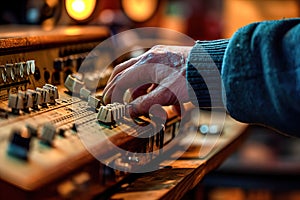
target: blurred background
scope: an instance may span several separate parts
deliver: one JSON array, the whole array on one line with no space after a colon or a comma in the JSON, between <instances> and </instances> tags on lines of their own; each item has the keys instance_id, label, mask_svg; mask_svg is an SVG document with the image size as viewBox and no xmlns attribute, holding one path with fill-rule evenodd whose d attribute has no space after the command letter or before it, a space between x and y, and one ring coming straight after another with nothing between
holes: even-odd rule
<instances>
[{"instance_id":1,"label":"blurred background","mask_svg":"<svg viewBox=\"0 0 300 200\"><path fill-rule=\"evenodd\" d=\"M64 0L10 0L0 7L0 25L30 25L39 26L47 31L59 26L69 26L73 25L82 26L96 25L109 27L113 34L125 30L138 27L160 27L169 28L186 34L196 40L207 40L223 38L228 38L239 28L249 23L258 21L298 17L300 16L300 0L188 0L182 1L176 0ZM233 155L217 170L213 172L196 188L184 197L184 199L275 199L300 199L300 143L299 139L287 137L274 132L266 128L252 126L248 129L249 137L237 152Z\"/></svg>"},{"instance_id":2,"label":"blurred background","mask_svg":"<svg viewBox=\"0 0 300 200\"><path fill-rule=\"evenodd\" d=\"M99 25L106 25L119 30L137 27L152 26L170 28L186 34L196 39L214 39L222 37L229 37L240 27L252 22L266 20L299 17L300 0L187 0L183 1L177 0L10 0L4 4L0 9L0 24L25 24L40 25L47 29L51 29L58 25L86 25L90 24Z\"/></svg>"}]
</instances>

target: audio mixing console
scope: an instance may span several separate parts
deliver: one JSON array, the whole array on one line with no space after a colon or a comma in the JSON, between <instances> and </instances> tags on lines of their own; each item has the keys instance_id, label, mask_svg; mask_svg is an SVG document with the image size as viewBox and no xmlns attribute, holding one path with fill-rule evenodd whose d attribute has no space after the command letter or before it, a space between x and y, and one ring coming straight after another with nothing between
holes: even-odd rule
<instances>
[{"instance_id":1,"label":"audio mixing console","mask_svg":"<svg viewBox=\"0 0 300 200\"><path fill-rule=\"evenodd\" d=\"M126 105L115 103L104 105L101 99L101 90L109 78L113 65L100 72L94 67L90 67L83 79L77 72L83 61L89 58L91 50L102 41L109 37L109 31L104 27L62 27L49 31L38 28L17 26L0 28L0 153L0 199L90 199L99 194L103 194L126 179L129 172L155 160L162 153L161 148L172 140L179 131L178 129L180 121L178 117L169 118L165 124L158 124L145 117L141 117L134 121L126 118ZM129 155L116 152L110 146L106 146L106 139L126 152L143 153L153 152L147 157L140 158L134 154ZM203 126L200 131L207 133L207 126ZM102 133L104 139L98 138L97 133ZM99 93L89 88L100 88ZM89 146L82 142L89 140ZM210 130L220 131L216 127ZM102 163L97 159L100 155ZM154 130L155 134L151 134Z\"/></svg>"},{"instance_id":2,"label":"audio mixing console","mask_svg":"<svg viewBox=\"0 0 300 200\"><path fill-rule=\"evenodd\" d=\"M117 168L127 171L151 161L153 157L142 160L133 156L120 155L105 147L104 143L107 138L117 146L130 152L146 152L161 148L165 142L174 137L177 119L170 120L164 129L165 134L169 133L170 137L164 137L163 132L152 137L135 139L138 134L146 134L156 128L154 124L149 130L137 131L139 125L132 123L126 123L125 112L125 105L117 104L103 105L96 93L89 89L89 85L104 87L112 69L109 67L99 74L94 67L85 74L88 79L79 79L76 74L80 66L92 49L108 36L108 29L101 27L66 27L48 31L30 27L9 27L2 30L0 44L0 92L1 96L0 109L0 198L26 199L81 198L88 199L108 189L124 177L126 173L111 169L94 158L82 142L83 137L87 137L94 133L100 132L105 134L103 141L99 140L95 143L96 152ZM147 118L140 118L139 123L151 123Z\"/></svg>"}]
</instances>

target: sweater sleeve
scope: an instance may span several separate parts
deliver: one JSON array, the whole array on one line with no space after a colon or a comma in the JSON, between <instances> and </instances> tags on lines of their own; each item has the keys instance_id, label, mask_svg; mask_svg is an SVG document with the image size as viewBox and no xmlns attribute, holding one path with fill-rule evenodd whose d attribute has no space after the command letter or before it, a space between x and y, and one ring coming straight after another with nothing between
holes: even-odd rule
<instances>
[{"instance_id":1,"label":"sweater sleeve","mask_svg":"<svg viewBox=\"0 0 300 200\"><path fill-rule=\"evenodd\" d=\"M300 129L298 124L300 123L300 39L300 19L284 19L286 20L268 21L251 24L240 29L234 34L228 43L223 55L221 67L219 67L223 85L223 97L224 104L227 110L232 117L242 122L258 124L262 124L280 131L291 135L300 136ZM187 78L190 83L191 76L189 71L193 68L188 66L187 69ZM201 99L201 95L196 97ZM194 48L191 52L193 55Z\"/></svg>"},{"instance_id":2,"label":"sweater sleeve","mask_svg":"<svg viewBox=\"0 0 300 200\"><path fill-rule=\"evenodd\" d=\"M220 77L220 73L222 65L225 50L229 41L225 39L210 41L197 41L190 53L187 64L187 71L186 75L188 82L191 87L189 87L189 95L193 103L201 108L220 107L224 108L222 96L222 82Z\"/></svg>"}]
</instances>

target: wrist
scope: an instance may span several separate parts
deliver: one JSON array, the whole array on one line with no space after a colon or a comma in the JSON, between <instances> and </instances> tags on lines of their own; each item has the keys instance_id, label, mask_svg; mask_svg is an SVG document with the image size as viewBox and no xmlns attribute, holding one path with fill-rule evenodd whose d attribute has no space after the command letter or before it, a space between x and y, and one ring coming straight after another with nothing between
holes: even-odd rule
<instances>
[{"instance_id":1,"label":"wrist","mask_svg":"<svg viewBox=\"0 0 300 200\"><path fill-rule=\"evenodd\" d=\"M225 49L227 48L228 40L222 39L223 40L205 41L197 41L193 48L191 50L188 58L187 67L187 71L186 75L187 81L190 100L195 104L201 107L223 107L222 87L222 83L220 73L222 66Z\"/></svg>"}]
</instances>

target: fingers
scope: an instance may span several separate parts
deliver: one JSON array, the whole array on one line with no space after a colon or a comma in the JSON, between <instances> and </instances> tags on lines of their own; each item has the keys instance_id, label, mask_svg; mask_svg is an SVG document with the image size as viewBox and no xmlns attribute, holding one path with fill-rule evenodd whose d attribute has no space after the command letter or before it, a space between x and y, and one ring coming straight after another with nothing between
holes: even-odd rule
<instances>
[{"instance_id":1,"label":"fingers","mask_svg":"<svg viewBox=\"0 0 300 200\"><path fill-rule=\"evenodd\" d=\"M110 103L111 99L111 95L112 91L115 87L117 80L118 82L121 76L123 77L124 75L123 76L124 71L133 66L141 59L143 55L140 56L135 58L132 58L122 63L121 63L115 67L108 81L107 80L107 84L103 91L104 98L104 102L106 103ZM137 73L133 72L132 74L134 79L136 77L135 74Z\"/></svg>"},{"instance_id":2,"label":"fingers","mask_svg":"<svg viewBox=\"0 0 300 200\"><path fill-rule=\"evenodd\" d=\"M138 60L138 58L134 58L130 59L124 62L119 64L120 65L115 66L113 71L108 81L108 83L111 82L112 79L119 73L129 67L135 64Z\"/></svg>"},{"instance_id":3,"label":"fingers","mask_svg":"<svg viewBox=\"0 0 300 200\"><path fill-rule=\"evenodd\" d=\"M134 88L139 88L145 85L160 83L160 81L170 74L168 71L173 71L167 66L155 63L141 63L139 62L117 74L112 80L106 87L103 93L105 103L108 103L112 101L117 102L122 102L124 95L127 89ZM139 92L141 91L143 90L139 90Z\"/></svg>"},{"instance_id":4,"label":"fingers","mask_svg":"<svg viewBox=\"0 0 300 200\"><path fill-rule=\"evenodd\" d=\"M157 86L154 90L149 93L139 97L131 102L129 108L129 112L130 116L134 118L139 116L142 115L147 115L152 106L156 105L158 104L162 106L167 105L173 105L178 104L178 100L176 97L169 89L162 86Z\"/></svg>"},{"instance_id":5,"label":"fingers","mask_svg":"<svg viewBox=\"0 0 300 200\"><path fill-rule=\"evenodd\" d=\"M113 71L109 79L108 78L107 84L103 91L103 95L104 94L107 92L108 88L112 87L111 86L111 85L119 74L120 73L131 66L135 64L138 60L137 58L133 58L133 59L128 60L116 66Z\"/></svg>"},{"instance_id":6,"label":"fingers","mask_svg":"<svg viewBox=\"0 0 300 200\"><path fill-rule=\"evenodd\" d=\"M108 78L108 83L109 83L113 80L116 75L128 68L132 66L142 59L142 58L146 56L148 52L145 53L137 57L133 58L130 59L121 63L114 67L114 69L109 79Z\"/></svg>"},{"instance_id":7,"label":"fingers","mask_svg":"<svg viewBox=\"0 0 300 200\"><path fill-rule=\"evenodd\" d=\"M132 100L133 100L139 97L140 96L147 94L150 90L151 92L152 85L154 84L148 83L150 84L146 84L134 89L130 89L131 99Z\"/></svg>"},{"instance_id":8,"label":"fingers","mask_svg":"<svg viewBox=\"0 0 300 200\"><path fill-rule=\"evenodd\" d=\"M127 61L116 66L103 92L103 97L104 103L117 102L123 102L124 95L129 89L129 93L134 101L137 106L132 113L146 114L151 106L157 103L163 105L170 105L175 102L174 96L180 97L186 97L186 82L184 74L185 67L184 63L185 59L185 49L189 49L190 47L180 49L177 47L170 47L170 49L160 46L158 46L136 58ZM162 88L172 88L173 95L168 91ZM162 84L165 87L157 87ZM159 96L166 96L163 98ZM157 96L153 96L155 93Z\"/></svg>"},{"instance_id":9,"label":"fingers","mask_svg":"<svg viewBox=\"0 0 300 200\"><path fill-rule=\"evenodd\" d=\"M140 115L144 115L148 114L149 110L153 105L158 104L163 106L168 105L180 105L188 100L188 95L185 76L184 77L185 71L180 72L173 70L167 71L173 73L163 73L162 71L158 71L153 68L146 67L144 68L140 67L136 69L132 68L126 70L116 76L114 80L112 80L113 83L104 96L104 102L110 102L111 100L115 102L123 102L123 97L126 90L130 89L132 93L132 99L134 99L130 104L132 105L129 112L132 117L136 117ZM151 77L151 73L156 74L152 77L157 77L155 79L160 81L156 82L151 79L148 80L147 77ZM136 88L134 90L129 88ZM147 75L145 78L145 73Z\"/></svg>"},{"instance_id":10,"label":"fingers","mask_svg":"<svg viewBox=\"0 0 300 200\"><path fill-rule=\"evenodd\" d=\"M150 84L152 83L151 78L153 76L148 76L152 72L151 68L146 66L147 65L141 66L140 64L138 68L131 67L124 70L115 76L112 80L106 87L103 93L104 97L103 102L108 103L112 101L117 102L121 102L123 101L123 97L126 91L127 90L131 88L140 88L137 93L143 91L142 93L145 93L146 86L144 85ZM146 73L147 76L145 76Z\"/></svg>"},{"instance_id":11,"label":"fingers","mask_svg":"<svg viewBox=\"0 0 300 200\"><path fill-rule=\"evenodd\" d=\"M179 115L181 113L180 108L181 110L183 104L189 101L189 97L185 77L182 73L178 73L174 72L164 79L159 85L155 85L154 89L146 94L137 98L130 103L133 109L128 111L132 117L136 117L140 115L144 115L148 114L149 110L152 106L156 104L160 104L161 106L165 106L174 105L174 108Z\"/></svg>"}]
</instances>

